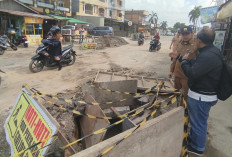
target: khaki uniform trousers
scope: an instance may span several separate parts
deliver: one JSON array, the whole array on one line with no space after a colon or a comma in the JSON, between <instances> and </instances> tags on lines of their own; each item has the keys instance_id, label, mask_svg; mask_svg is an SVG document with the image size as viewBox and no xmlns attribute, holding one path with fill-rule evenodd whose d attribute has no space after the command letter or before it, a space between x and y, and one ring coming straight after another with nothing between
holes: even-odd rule
<instances>
[{"instance_id":1,"label":"khaki uniform trousers","mask_svg":"<svg viewBox=\"0 0 232 157\"><path fill-rule=\"evenodd\" d=\"M185 100L187 100L189 87L188 86L188 80L187 79L183 79L181 78L175 77L174 81L174 85L176 89L181 90L184 92L184 96Z\"/></svg>"}]
</instances>

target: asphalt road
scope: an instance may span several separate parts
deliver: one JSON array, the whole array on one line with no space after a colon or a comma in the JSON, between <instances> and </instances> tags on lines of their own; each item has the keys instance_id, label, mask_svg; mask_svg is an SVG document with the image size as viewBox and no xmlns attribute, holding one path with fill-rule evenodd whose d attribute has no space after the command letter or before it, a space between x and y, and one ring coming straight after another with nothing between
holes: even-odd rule
<instances>
[{"instance_id":1,"label":"asphalt road","mask_svg":"<svg viewBox=\"0 0 232 157\"><path fill-rule=\"evenodd\" d=\"M156 72L160 77L167 77L169 71L170 59L168 56L169 51L169 47L172 37L161 37L162 49L158 52L148 52L149 44L149 40L146 40L144 46L138 46L136 41L126 40L130 43L124 46L94 51L80 51L76 45L74 49L77 51L77 62L72 66L63 67L62 71L57 71L57 69L51 68L46 68L39 73L34 74L29 71L28 66L30 62L30 59L35 53L36 46L31 46L28 48L21 48L17 51L7 51L4 55L0 56L0 69L6 72L6 74L0 74L2 77L2 83L0 87L0 157L4 157L9 156L9 148L6 142L3 128L3 124L20 91L23 84L28 84L39 89L47 93L55 93L75 86L86 81L86 79L91 78L100 70L106 70L118 68L124 68L139 72L152 73ZM230 99L224 102L218 102L218 104L212 108L210 115L209 122L208 146L206 151L205 156L210 157L232 157L232 116L230 112L232 111L232 97Z\"/></svg>"}]
</instances>

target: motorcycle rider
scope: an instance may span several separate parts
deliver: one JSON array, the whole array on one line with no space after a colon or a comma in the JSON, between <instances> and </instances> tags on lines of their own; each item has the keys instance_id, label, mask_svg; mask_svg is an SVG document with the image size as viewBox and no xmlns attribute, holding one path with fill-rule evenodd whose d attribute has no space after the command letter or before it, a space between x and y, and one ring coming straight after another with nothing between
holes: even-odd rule
<instances>
[{"instance_id":1,"label":"motorcycle rider","mask_svg":"<svg viewBox=\"0 0 232 157\"><path fill-rule=\"evenodd\" d=\"M52 47L50 44L49 48L49 52L54 58L54 60L58 66L58 68L59 72L62 68L61 62L60 61L62 54L62 44L61 46L60 38L62 37L60 28L57 26L52 26L52 27L49 32L51 33L52 37L46 40L48 40L52 43Z\"/></svg>"},{"instance_id":2,"label":"motorcycle rider","mask_svg":"<svg viewBox=\"0 0 232 157\"><path fill-rule=\"evenodd\" d=\"M160 36L158 31L154 37L155 39L159 41L160 40Z\"/></svg>"},{"instance_id":3,"label":"motorcycle rider","mask_svg":"<svg viewBox=\"0 0 232 157\"><path fill-rule=\"evenodd\" d=\"M154 37L155 41L155 46L156 48L159 42L160 38L160 37L159 33L158 31Z\"/></svg>"},{"instance_id":4,"label":"motorcycle rider","mask_svg":"<svg viewBox=\"0 0 232 157\"><path fill-rule=\"evenodd\" d=\"M144 32L142 30L141 33L139 35L139 41L141 38L143 43L141 44L143 44L145 39Z\"/></svg>"}]
</instances>

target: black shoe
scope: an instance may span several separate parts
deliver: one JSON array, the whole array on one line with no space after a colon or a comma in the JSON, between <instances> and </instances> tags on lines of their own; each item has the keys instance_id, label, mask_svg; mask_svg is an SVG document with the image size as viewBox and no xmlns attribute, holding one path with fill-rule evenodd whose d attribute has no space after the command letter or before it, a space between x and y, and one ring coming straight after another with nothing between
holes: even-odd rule
<instances>
[{"instance_id":1,"label":"black shoe","mask_svg":"<svg viewBox=\"0 0 232 157\"><path fill-rule=\"evenodd\" d=\"M189 135L187 138L188 145L190 143L191 143L192 140L191 139Z\"/></svg>"},{"instance_id":2,"label":"black shoe","mask_svg":"<svg viewBox=\"0 0 232 157\"><path fill-rule=\"evenodd\" d=\"M188 148L188 153L193 154L199 156L203 156L203 151L199 151L193 148L189 145Z\"/></svg>"},{"instance_id":3,"label":"black shoe","mask_svg":"<svg viewBox=\"0 0 232 157\"><path fill-rule=\"evenodd\" d=\"M63 68L61 67L63 66L59 65L58 70L59 71Z\"/></svg>"}]
</instances>

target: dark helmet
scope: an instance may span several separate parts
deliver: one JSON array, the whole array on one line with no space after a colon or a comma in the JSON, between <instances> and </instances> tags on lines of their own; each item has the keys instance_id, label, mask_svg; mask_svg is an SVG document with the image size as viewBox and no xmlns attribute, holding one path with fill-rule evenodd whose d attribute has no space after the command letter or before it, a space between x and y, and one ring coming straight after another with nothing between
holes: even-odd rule
<instances>
[{"instance_id":1,"label":"dark helmet","mask_svg":"<svg viewBox=\"0 0 232 157\"><path fill-rule=\"evenodd\" d=\"M52 27L49 32L53 35L55 35L61 32L60 28L57 26L52 26Z\"/></svg>"}]
</instances>

